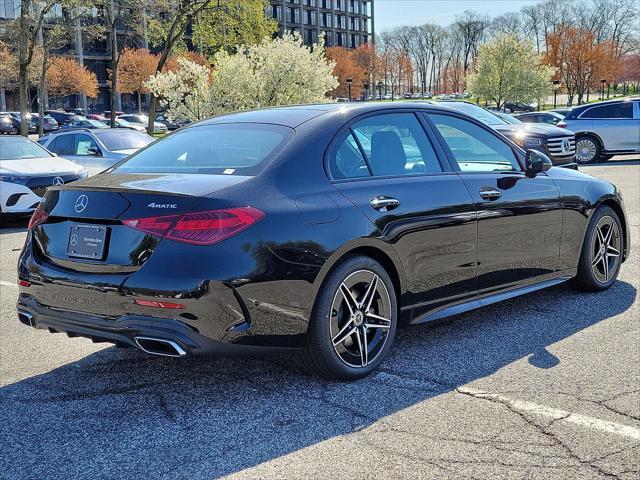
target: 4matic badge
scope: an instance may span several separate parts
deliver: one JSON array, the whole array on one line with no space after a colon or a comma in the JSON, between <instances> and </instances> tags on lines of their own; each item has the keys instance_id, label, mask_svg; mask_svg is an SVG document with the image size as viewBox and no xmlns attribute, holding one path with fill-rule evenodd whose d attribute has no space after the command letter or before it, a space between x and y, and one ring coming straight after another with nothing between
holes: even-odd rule
<instances>
[{"instance_id":1,"label":"4matic badge","mask_svg":"<svg viewBox=\"0 0 640 480\"><path fill-rule=\"evenodd\" d=\"M153 202L146 205L150 208L161 209L175 209L177 208L177 204L171 204L165 203L161 204Z\"/></svg>"}]
</instances>

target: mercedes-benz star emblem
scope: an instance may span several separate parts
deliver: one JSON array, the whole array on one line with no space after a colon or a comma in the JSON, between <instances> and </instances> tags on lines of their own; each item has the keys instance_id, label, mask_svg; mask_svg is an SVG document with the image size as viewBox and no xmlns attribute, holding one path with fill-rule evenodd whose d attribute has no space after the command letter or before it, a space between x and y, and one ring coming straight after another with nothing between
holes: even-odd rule
<instances>
[{"instance_id":1,"label":"mercedes-benz star emblem","mask_svg":"<svg viewBox=\"0 0 640 480\"><path fill-rule=\"evenodd\" d=\"M78 197L75 203L75 210L78 214L79 213L83 212L86 208L88 204L88 196L83 194Z\"/></svg>"},{"instance_id":2,"label":"mercedes-benz star emblem","mask_svg":"<svg viewBox=\"0 0 640 480\"><path fill-rule=\"evenodd\" d=\"M64 185L64 179L59 176L55 176L52 183L53 186L60 186Z\"/></svg>"},{"instance_id":3,"label":"mercedes-benz star emblem","mask_svg":"<svg viewBox=\"0 0 640 480\"><path fill-rule=\"evenodd\" d=\"M71 237L70 243L72 247L73 247L77 246L78 242L78 238L77 234L73 234Z\"/></svg>"},{"instance_id":4,"label":"mercedes-benz star emblem","mask_svg":"<svg viewBox=\"0 0 640 480\"><path fill-rule=\"evenodd\" d=\"M562 144L562 150L565 152L569 152L570 150L570 143L568 139L565 139Z\"/></svg>"}]
</instances>

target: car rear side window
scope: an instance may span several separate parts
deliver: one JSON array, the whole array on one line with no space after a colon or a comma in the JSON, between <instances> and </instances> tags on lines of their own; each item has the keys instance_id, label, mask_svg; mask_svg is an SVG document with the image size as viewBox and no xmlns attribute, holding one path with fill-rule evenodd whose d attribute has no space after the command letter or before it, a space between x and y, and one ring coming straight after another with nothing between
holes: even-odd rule
<instances>
[{"instance_id":1,"label":"car rear side window","mask_svg":"<svg viewBox=\"0 0 640 480\"><path fill-rule=\"evenodd\" d=\"M401 113L399 114L386 114L369 117L352 125L351 129L361 146L374 176L399 175L404 175L420 173L437 173L443 171L432 146L422 127L413 113Z\"/></svg>"},{"instance_id":2,"label":"car rear side window","mask_svg":"<svg viewBox=\"0 0 640 480\"><path fill-rule=\"evenodd\" d=\"M579 118L584 119L633 119L633 107L632 102L622 102L593 107L585 111Z\"/></svg>"},{"instance_id":3,"label":"car rear side window","mask_svg":"<svg viewBox=\"0 0 640 480\"><path fill-rule=\"evenodd\" d=\"M331 159L330 164L330 168L331 176L335 179L341 179L365 177L370 176L369 169L358 145L352 133L348 131L346 136L343 140L339 141L339 145Z\"/></svg>"},{"instance_id":4,"label":"car rear side window","mask_svg":"<svg viewBox=\"0 0 640 480\"><path fill-rule=\"evenodd\" d=\"M509 145L481 127L469 121L456 117L446 115L430 114L429 117L433 122L451 151L462 172L485 172L520 171L521 169L513 151Z\"/></svg>"},{"instance_id":5,"label":"car rear side window","mask_svg":"<svg viewBox=\"0 0 640 480\"><path fill-rule=\"evenodd\" d=\"M133 173L193 173L235 175L254 175L260 172L265 165L279 153L294 133L293 129L278 125L246 123L216 124L191 127L155 142L147 148L135 154L117 167L114 172Z\"/></svg>"}]
</instances>

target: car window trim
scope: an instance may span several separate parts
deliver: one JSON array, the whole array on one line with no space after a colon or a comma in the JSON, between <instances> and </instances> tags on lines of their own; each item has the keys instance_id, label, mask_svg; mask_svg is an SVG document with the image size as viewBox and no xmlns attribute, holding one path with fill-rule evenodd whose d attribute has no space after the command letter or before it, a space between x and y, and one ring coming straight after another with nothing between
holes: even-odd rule
<instances>
[{"instance_id":1,"label":"car window trim","mask_svg":"<svg viewBox=\"0 0 640 480\"><path fill-rule=\"evenodd\" d=\"M330 182L335 183L344 183L352 181L362 181L382 179L393 179L406 177L427 176L433 176L447 174L455 174L448 162L444 163L441 155L445 153L440 148L437 140L428 129L425 128L425 124L421 121L420 114L423 110L412 108L395 108L393 109L377 110L364 113L349 120L343 125L331 139L325 151L324 158L325 173ZM357 123L369 117L394 114L400 114L398 113L413 114L429 141L433 149L442 172L426 172L395 175L373 175L367 157L359 140L353 131L352 126ZM370 173L369 177L357 177L341 179L333 177L330 166L330 159L337 149L339 140L348 129L356 140Z\"/></svg>"},{"instance_id":2,"label":"car window trim","mask_svg":"<svg viewBox=\"0 0 640 480\"><path fill-rule=\"evenodd\" d=\"M441 110L428 112L437 115L446 115L456 117L474 124L480 127L495 137L509 146L517 162L520 167L520 171L498 171L476 172L463 172L444 138L428 115L423 113L425 120L434 131L454 171L460 174L504 174L525 173L524 162L524 152L513 142L505 136L501 135L490 127L474 118L455 111L442 111Z\"/></svg>"}]
</instances>

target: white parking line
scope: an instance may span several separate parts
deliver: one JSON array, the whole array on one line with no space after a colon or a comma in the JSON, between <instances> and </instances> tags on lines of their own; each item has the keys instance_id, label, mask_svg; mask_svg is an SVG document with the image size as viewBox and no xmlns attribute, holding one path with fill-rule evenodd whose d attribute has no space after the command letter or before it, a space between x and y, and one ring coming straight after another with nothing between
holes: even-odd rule
<instances>
[{"instance_id":1,"label":"white parking line","mask_svg":"<svg viewBox=\"0 0 640 480\"><path fill-rule=\"evenodd\" d=\"M16 287L17 289L18 285L16 283L12 282L4 281L5 280L0 280L0 286L9 287Z\"/></svg>"},{"instance_id":2,"label":"white parking line","mask_svg":"<svg viewBox=\"0 0 640 480\"><path fill-rule=\"evenodd\" d=\"M456 390L463 394L470 395L477 398L483 398L501 403L516 411L529 413L548 417L557 420L557 422L566 422L630 438L636 440L640 440L640 430L631 426L621 424L553 408L541 405L531 402L508 398L502 395L485 392L467 387L461 387Z\"/></svg>"}]
</instances>

